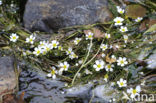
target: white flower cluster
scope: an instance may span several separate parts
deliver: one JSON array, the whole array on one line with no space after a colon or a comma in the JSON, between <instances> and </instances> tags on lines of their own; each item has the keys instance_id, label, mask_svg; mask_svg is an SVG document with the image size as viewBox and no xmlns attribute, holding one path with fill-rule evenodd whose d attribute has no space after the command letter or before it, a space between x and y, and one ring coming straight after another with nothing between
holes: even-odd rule
<instances>
[{"instance_id":1,"label":"white flower cluster","mask_svg":"<svg viewBox=\"0 0 156 103\"><path fill-rule=\"evenodd\" d=\"M124 19L121 17L117 17L114 19L115 25L116 26L121 26L119 30L120 32L124 33L128 31L128 28L126 26L122 26L123 24ZM117 8L117 12L120 14L124 14L125 10L123 9L119 6L115 7ZM144 18L141 17L139 17L135 19L135 22L139 22ZM124 38L125 43L127 43L128 40L128 36L126 35L123 36Z\"/></svg>"},{"instance_id":2,"label":"white flower cluster","mask_svg":"<svg viewBox=\"0 0 156 103\"><path fill-rule=\"evenodd\" d=\"M40 43L37 48L36 46L33 53L34 54L37 56L41 54L44 55L48 52L53 49L56 49L58 47L59 43L57 40L52 40L51 42L45 41L40 41Z\"/></svg>"},{"instance_id":3,"label":"white flower cluster","mask_svg":"<svg viewBox=\"0 0 156 103\"><path fill-rule=\"evenodd\" d=\"M67 51L66 49L66 54L69 55L70 60L71 59L78 58L78 56L74 53L72 48L70 46Z\"/></svg>"},{"instance_id":4,"label":"white flower cluster","mask_svg":"<svg viewBox=\"0 0 156 103\"><path fill-rule=\"evenodd\" d=\"M53 66L51 72L47 74L47 77L52 77L52 79L56 79L56 74L61 75L62 75L63 71L68 71L69 66L70 66L67 61L63 61L65 62L60 62L58 66L59 70L56 70L55 66L54 68Z\"/></svg>"}]
</instances>

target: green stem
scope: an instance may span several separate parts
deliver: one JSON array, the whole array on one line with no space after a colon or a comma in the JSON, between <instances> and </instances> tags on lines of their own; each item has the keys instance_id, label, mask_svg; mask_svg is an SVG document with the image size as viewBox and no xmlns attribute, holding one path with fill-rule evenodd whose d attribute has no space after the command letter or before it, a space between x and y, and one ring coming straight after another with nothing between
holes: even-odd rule
<instances>
[{"instance_id":1,"label":"green stem","mask_svg":"<svg viewBox=\"0 0 156 103\"><path fill-rule=\"evenodd\" d=\"M86 57L83 63L79 69L74 76L73 80L72 81L72 87L78 74L82 69L84 66L84 65L88 58L92 47L92 41L91 39L89 49Z\"/></svg>"},{"instance_id":2,"label":"green stem","mask_svg":"<svg viewBox=\"0 0 156 103\"><path fill-rule=\"evenodd\" d=\"M94 59L99 54L100 51L100 46L97 52L83 67L87 66L89 63L92 62ZM103 41L100 43L103 44L104 41L104 38ZM100 45L101 46L101 45Z\"/></svg>"}]
</instances>

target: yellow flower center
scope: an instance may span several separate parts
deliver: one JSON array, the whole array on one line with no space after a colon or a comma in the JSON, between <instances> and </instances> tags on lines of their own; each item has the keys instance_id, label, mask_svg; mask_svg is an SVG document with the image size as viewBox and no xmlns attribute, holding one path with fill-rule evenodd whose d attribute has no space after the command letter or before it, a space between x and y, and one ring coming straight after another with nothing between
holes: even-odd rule
<instances>
[{"instance_id":1,"label":"yellow flower center","mask_svg":"<svg viewBox=\"0 0 156 103\"><path fill-rule=\"evenodd\" d=\"M108 65L107 68L110 69L111 67L111 65Z\"/></svg>"},{"instance_id":2,"label":"yellow flower center","mask_svg":"<svg viewBox=\"0 0 156 103\"><path fill-rule=\"evenodd\" d=\"M88 35L88 38L92 38L92 35Z\"/></svg>"},{"instance_id":3,"label":"yellow flower center","mask_svg":"<svg viewBox=\"0 0 156 103\"><path fill-rule=\"evenodd\" d=\"M103 49L106 49L106 46L103 46Z\"/></svg>"},{"instance_id":4,"label":"yellow flower center","mask_svg":"<svg viewBox=\"0 0 156 103\"><path fill-rule=\"evenodd\" d=\"M107 74L103 77L107 79L108 78L108 74Z\"/></svg>"},{"instance_id":5,"label":"yellow flower center","mask_svg":"<svg viewBox=\"0 0 156 103\"><path fill-rule=\"evenodd\" d=\"M52 70L51 73L53 76L55 74L55 70Z\"/></svg>"},{"instance_id":6,"label":"yellow flower center","mask_svg":"<svg viewBox=\"0 0 156 103\"><path fill-rule=\"evenodd\" d=\"M122 64L124 64L124 61L122 60L119 62Z\"/></svg>"},{"instance_id":7,"label":"yellow flower center","mask_svg":"<svg viewBox=\"0 0 156 103\"><path fill-rule=\"evenodd\" d=\"M97 67L100 68L101 68L101 64L98 64Z\"/></svg>"},{"instance_id":8,"label":"yellow flower center","mask_svg":"<svg viewBox=\"0 0 156 103\"><path fill-rule=\"evenodd\" d=\"M30 42L34 41L32 40L34 39L29 39Z\"/></svg>"},{"instance_id":9,"label":"yellow flower center","mask_svg":"<svg viewBox=\"0 0 156 103\"><path fill-rule=\"evenodd\" d=\"M123 39L126 41L129 39L125 38Z\"/></svg>"},{"instance_id":10,"label":"yellow flower center","mask_svg":"<svg viewBox=\"0 0 156 103\"><path fill-rule=\"evenodd\" d=\"M123 11L120 11L120 14L123 14Z\"/></svg>"},{"instance_id":11,"label":"yellow flower center","mask_svg":"<svg viewBox=\"0 0 156 103\"><path fill-rule=\"evenodd\" d=\"M81 42L79 41L81 40L77 40L77 43Z\"/></svg>"},{"instance_id":12,"label":"yellow flower center","mask_svg":"<svg viewBox=\"0 0 156 103\"><path fill-rule=\"evenodd\" d=\"M65 65L62 67L65 69L68 67Z\"/></svg>"},{"instance_id":13,"label":"yellow flower center","mask_svg":"<svg viewBox=\"0 0 156 103\"><path fill-rule=\"evenodd\" d=\"M63 48L60 46L57 48L60 50Z\"/></svg>"},{"instance_id":14,"label":"yellow flower center","mask_svg":"<svg viewBox=\"0 0 156 103\"><path fill-rule=\"evenodd\" d=\"M123 32L125 32L125 29L122 29Z\"/></svg>"},{"instance_id":15,"label":"yellow flower center","mask_svg":"<svg viewBox=\"0 0 156 103\"><path fill-rule=\"evenodd\" d=\"M53 45L53 47L56 47L57 46L55 42Z\"/></svg>"},{"instance_id":16,"label":"yellow flower center","mask_svg":"<svg viewBox=\"0 0 156 103\"><path fill-rule=\"evenodd\" d=\"M51 49L47 47L46 46L46 50L49 51Z\"/></svg>"},{"instance_id":17,"label":"yellow flower center","mask_svg":"<svg viewBox=\"0 0 156 103\"><path fill-rule=\"evenodd\" d=\"M13 36L13 39L16 39L16 36Z\"/></svg>"},{"instance_id":18,"label":"yellow flower center","mask_svg":"<svg viewBox=\"0 0 156 103\"><path fill-rule=\"evenodd\" d=\"M74 55L72 56L76 58L78 56L76 54L72 54Z\"/></svg>"},{"instance_id":19,"label":"yellow flower center","mask_svg":"<svg viewBox=\"0 0 156 103\"><path fill-rule=\"evenodd\" d=\"M117 20L117 23L121 23L121 21L119 20Z\"/></svg>"},{"instance_id":20,"label":"yellow flower center","mask_svg":"<svg viewBox=\"0 0 156 103\"><path fill-rule=\"evenodd\" d=\"M71 52L72 51L68 51L69 55Z\"/></svg>"},{"instance_id":21,"label":"yellow flower center","mask_svg":"<svg viewBox=\"0 0 156 103\"><path fill-rule=\"evenodd\" d=\"M125 84L122 82L120 82L120 85L123 86Z\"/></svg>"},{"instance_id":22,"label":"yellow flower center","mask_svg":"<svg viewBox=\"0 0 156 103\"><path fill-rule=\"evenodd\" d=\"M45 51L43 51L43 55L44 55L48 52Z\"/></svg>"},{"instance_id":23,"label":"yellow flower center","mask_svg":"<svg viewBox=\"0 0 156 103\"><path fill-rule=\"evenodd\" d=\"M40 51L38 49L37 54L40 54Z\"/></svg>"},{"instance_id":24,"label":"yellow flower center","mask_svg":"<svg viewBox=\"0 0 156 103\"><path fill-rule=\"evenodd\" d=\"M132 92L134 94L136 94L137 93L136 89L133 89Z\"/></svg>"}]
</instances>

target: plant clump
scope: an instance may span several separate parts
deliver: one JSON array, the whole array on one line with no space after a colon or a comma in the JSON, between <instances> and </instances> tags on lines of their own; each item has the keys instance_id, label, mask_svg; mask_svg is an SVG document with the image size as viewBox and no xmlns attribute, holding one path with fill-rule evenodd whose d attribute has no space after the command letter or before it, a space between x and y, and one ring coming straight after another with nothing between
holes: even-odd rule
<instances>
[{"instance_id":1,"label":"plant clump","mask_svg":"<svg viewBox=\"0 0 156 103\"><path fill-rule=\"evenodd\" d=\"M2 38L0 41L4 43L2 49L5 50L10 50L19 60L23 59L27 61L33 65L47 72L47 77L52 79L63 78L67 78L69 82L69 86L72 86L77 83L81 82L85 83L94 78L100 75L101 79L102 77L105 82L111 83L113 82L115 87L119 90L119 93L123 93L123 97L126 95L131 98L133 98L138 94L145 90L140 87L144 87L143 82L147 82L145 80L141 81L141 80L147 74L143 74L149 70L141 63L147 60L138 60L137 57L142 49L143 46L148 45L150 50L154 49L154 45L156 45L154 35L155 37L155 33L147 34L143 32L139 32L138 29L140 24L144 19L144 17L138 17L135 19L127 18L125 14L125 10L119 6L117 6L116 9L117 14L111 22L105 23L100 23L89 25L70 28L66 28L62 29L60 34L57 34L58 38L57 38L53 38L53 34L48 40L38 40L39 32L30 33L30 32L25 30L21 30L20 26L15 27L12 22L8 27L6 20L2 19L3 21L0 25L3 25L0 38ZM66 33L70 31L75 31L69 35ZM59 38L62 33L64 36L63 38ZM130 98L123 98L127 100ZM143 69L139 69L140 66ZM118 100L117 98L112 100ZM135 87L133 86L138 85Z\"/></svg>"}]
</instances>

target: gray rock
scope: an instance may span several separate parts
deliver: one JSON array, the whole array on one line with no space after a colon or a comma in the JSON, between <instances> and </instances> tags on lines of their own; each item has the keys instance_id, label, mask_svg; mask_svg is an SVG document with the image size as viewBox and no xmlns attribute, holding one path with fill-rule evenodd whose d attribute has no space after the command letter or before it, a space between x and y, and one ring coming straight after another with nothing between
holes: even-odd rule
<instances>
[{"instance_id":1,"label":"gray rock","mask_svg":"<svg viewBox=\"0 0 156 103\"><path fill-rule=\"evenodd\" d=\"M116 92L118 91L109 85L107 84L103 84L105 85L100 85L96 87L96 88L92 90L92 94L93 92L95 97L93 100L94 101L98 102L97 101L101 103L108 103L110 99L111 101L112 98L116 98L120 95Z\"/></svg>"},{"instance_id":2,"label":"gray rock","mask_svg":"<svg viewBox=\"0 0 156 103\"><path fill-rule=\"evenodd\" d=\"M90 24L98 22L104 22L109 21L112 17L112 15L108 9L108 0L28 0L27 4L26 5L23 19L25 28L30 29L28 30L33 31L40 30L38 31L51 32L57 30L60 28L71 26L82 25Z\"/></svg>"},{"instance_id":3,"label":"gray rock","mask_svg":"<svg viewBox=\"0 0 156 103\"><path fill-rule=\"evenodd\" d=\"M2 99L2 98L5 94L14 93L17 86L17 76L14 70L14 62L13 58L9 57L1 57L0 60L0 99Z\"/></svg>"},{"instance_id":4,"label":"gray rock","mask_svg":"<svg viewBox=\"0 0 156 103\"><path fill-rule=\"evenodd\" d=\"M66 90L67 91L67 95L73 96L76 97L77 96L83 98L89 97L91 95L89 93L93 86L93 83L89 83L89 84L82 85L78 85L73 87Z\"/></svg>"},{"instance_id":5,"label":"gray rock","mask_svg":"<svg viewBox=\"0 0 156 103\"><path fill-rule=\"evenodd\" d=\"M156 69L156 53L154 54L153 54L148 58L147 63L148 64L147 68L152 69Z\"/></svg>"},{"instance_id":6,"label":"gray rock","mask_svg":"<svg viewBox=\"0 0 156 103\"><path fill-rule=\"evenodd\" d=\"M67 91L66 95L70 97L77 97L82 99L84 103L88 103L91 99L91 98L93 99L92 101L92 103L108 103L110 99L114 98L118 98L120 96L116 89L115 89L108 84L104 83L103 85L99 85L94 88L93 87L94 84L91 82L89 83L84 85L80 85L70 88L65 91ZM95 96L92 98L93 95Z\"/></svg>"}]
</instances>

